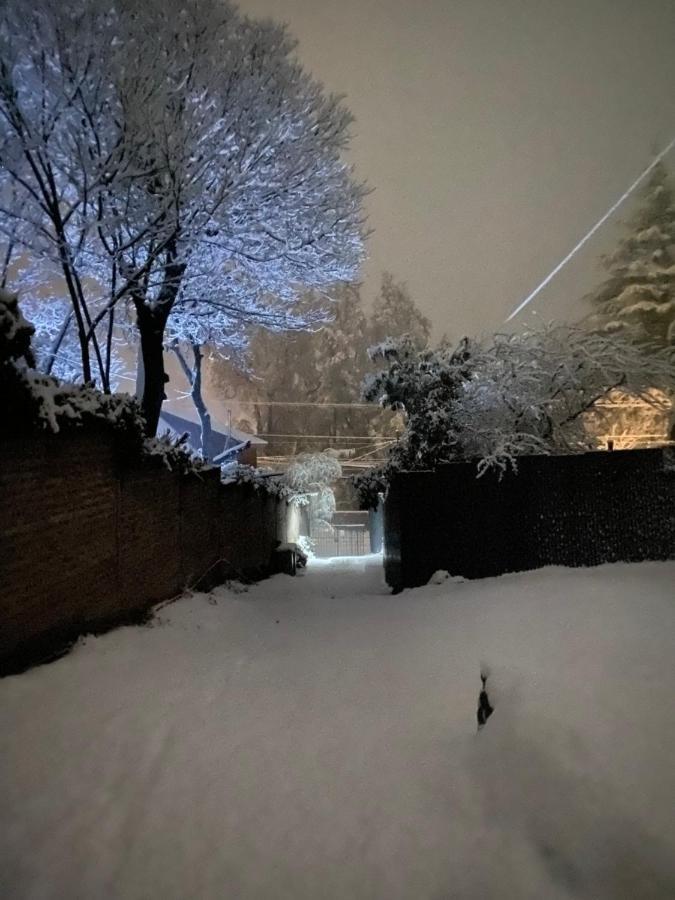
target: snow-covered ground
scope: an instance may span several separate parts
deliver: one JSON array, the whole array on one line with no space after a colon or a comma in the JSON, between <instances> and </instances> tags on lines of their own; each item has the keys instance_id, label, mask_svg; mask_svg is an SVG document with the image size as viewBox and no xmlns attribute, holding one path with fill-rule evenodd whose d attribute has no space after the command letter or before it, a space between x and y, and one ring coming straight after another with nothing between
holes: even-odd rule
<instances>
[{"instance_id":1,"label":"snow-covered ground","mask_svg":"<svg viewBox=\"0 0 675 900\"><path fill-rule=\"evenodd\" d=\"M673 706L675 631L675 563L606 566L589 570L551 569L471 583L444 583L391 596L382 581L379 559L316 562L302 578L280 576L243 591L224 588L161 608L154 627L126 628L83 643L67 658L0 683L0 892L4 898L197 898L341 898L480 898L632 900L675 897L675 721ZM488 688L496 712L478 735L475 719L481 663L490 669Z\"/></svg>"}]
</instances>

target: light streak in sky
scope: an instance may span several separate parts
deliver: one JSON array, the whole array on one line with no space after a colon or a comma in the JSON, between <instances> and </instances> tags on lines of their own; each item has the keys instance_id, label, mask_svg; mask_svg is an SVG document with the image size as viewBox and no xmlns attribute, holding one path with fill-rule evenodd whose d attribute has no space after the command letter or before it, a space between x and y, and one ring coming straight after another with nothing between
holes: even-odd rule
<instances>
[{"instance_id":1,"label":"light streak in sky","mask_svg":"<svg viewBox=\"0 0 675 900\"><path fill-rule=\"evenodd\" d=\"M545 278L510 314L504 322L509 322L528 305L589 240L631 194L653 169L670 151L675 145L675 136L671 141L652 161L631 185L592 227L573 248L555 267Z\"/></svg>"}]
</instances>

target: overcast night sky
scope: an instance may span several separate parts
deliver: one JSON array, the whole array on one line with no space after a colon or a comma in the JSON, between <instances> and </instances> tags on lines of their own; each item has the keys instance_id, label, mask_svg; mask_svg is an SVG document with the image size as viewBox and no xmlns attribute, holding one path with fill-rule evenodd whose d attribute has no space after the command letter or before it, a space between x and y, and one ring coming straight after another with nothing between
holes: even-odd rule
<instances>
[{"instance_id":1,"label":"overcast night sky","mask_svg":"<svg viewBox=\"0 0 675 900\"><path fill-rule=\"evenodd\" d=\"M368 203L372 235L364 274L369 295L373 293L383 267L407 281L418 304L434 321L437 335L445 331L452 337L500 327L508 312L534 288L649 162L651 156L675 135L675 0L287 0L240 0L243 11L285 21L299 41L302 63L333 92L344 93L356 119L352 156L359 174L375 189ZM596 258L617 238L616 224L606 227L531 306L542 319L576 319L585 311L578 298L602 277ZM532 320L530 311L515 320L520 325Z\"/></svg>"}]
</instances>

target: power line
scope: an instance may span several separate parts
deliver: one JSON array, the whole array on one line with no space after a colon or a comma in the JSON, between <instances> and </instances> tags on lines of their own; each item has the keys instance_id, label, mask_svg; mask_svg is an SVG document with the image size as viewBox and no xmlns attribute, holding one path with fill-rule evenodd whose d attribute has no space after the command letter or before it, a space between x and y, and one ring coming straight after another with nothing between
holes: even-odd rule
<instances>
[{"instance_id":1,"label":"power line","mask_svg":"<svg viewBox=\"0 0 675 900\"><path fill-rule=\"evenodd\" d=\"M380 411L381 407L374 403L340 402L323 402L301 401L264 401L242 400L235 398L222 401L227 403L254 406L285 406L343 408L360 408Z\"/></svg>"},{"instance_id":2,"label":"power line","mask_svg":"<svg viewBox=\"0 0 675 900\"><path fill-rule=\"evenodd\" d=\"M312 434L274 433L256 432L257 436L262 437L300 439L324 439L354 441L365 441L371 443L375 443L383 441L393 441L397 440L396 436L375 436L371 435L367 436L343 435L317 434Z\"/></svg>"},{"instance_id":3,"label":"power line","mask_svg":"<svg viewBox=\"0 0 675 900\"><path fill-rule=\"evenodd\" d=\"M509 322L537 296L540 292L544 288L587 242L633 192L643 180L667 154L675 145L675 137L666 148L660 152L630 186L560 262L555 267L537 287L510 313L505 322Z\"/></svg>"},{"instance_id":4,"label":"power line","mask_svg":"<svg viewBox=\"0 0 675 900\"><path fill-rule=\"evenodd\" d=\"M391 446L397 442L393 440L386 443L376 446L371 450L367 452L360 456L351 458L346 464L357 462L361 461L372 455L380 452L390 446Z\"/></svg>"}]
</instances>

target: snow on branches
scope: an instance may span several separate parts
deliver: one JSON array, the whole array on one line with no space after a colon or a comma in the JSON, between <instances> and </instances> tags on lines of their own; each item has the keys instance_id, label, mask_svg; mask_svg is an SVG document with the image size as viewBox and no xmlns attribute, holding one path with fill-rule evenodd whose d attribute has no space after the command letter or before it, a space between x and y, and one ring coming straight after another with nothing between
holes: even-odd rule
<instances>
[{"instance_id":1,"label":"snow on branches","mask_svg":"<svg viewBox=\"0 0 675 900\"><path fill-rule=\"evenodd\" d=\"M342 471L341 464L334 454L329 451L318 453L302 453L297 455L288 467L283 479L297 498L306 498L312 526L329 525L336 508L334 491L330 486L340 478Z\"/></svg>"},{"instance_id":2,"label":"snow on branches","mask_svg":"<svg viewBox=\"0 0 675 900\"><path fill-rule=\"evenodd\" d=\"M109 390L110 358L119 307L130 305L135 311L145 369L143 408L150 432L154 430L164 390L162 346L168 328L171 338L195 343L227 336L245 320L274 325L288 319L270 304L291 305L301 288L320 288L355 276L363 253L364 227L361 206L365 191L341 156L348 144L352 116L339 98L328 93L298 65L294 42L282 25L245 18L228 0L145 0L140 4L126 0L37 0L28 8L19 0L6 0L0 14L0 110L5 125L0 140L0 156L5 238L40 262L29 277L32 288L59 280L73 313L53 335L53 358L67 334L77 335L84 382L94 377Z\"/></svg>"},{"instance_id":3,"label":"snow on branches","mask_svg":"<svg viewBox=\"0 0 675 900\"><path fill-rule=\"evenodd\" d=\"M370 473L358 483L363 499L373 506L373 491L381 488L395 470L431 469L441 462L476 461L479 476L489 469L504 471L507 466L517 467L517 457L528 454L574 453L590 449L593 441L585 432L583 415L615 388L650 403L654 388L675 390L675 368L669 351L655 352L648 356L626 339L590 333L576 326L552 325L540 331L517 334L498 334L483 340L463 339L456 348L417 351L411 341L404 340L396 346L390 342L373 349L372 356L384 360L387 368L366 380L363 399L380 402L385 407L404 410L408 421L401 439L392 449L385 471Z\"/></svg>"},{"instance_id":4,"label":"snow on branches","mask_svg":"<svg viewBox=\"0 0 675 900\"><path fill-rule=\"evenodd\" d=\"M105 394L89 384L84 385L68 383L34 370L31 343L34 327L23 316L16 297L0 290L0 417L5 434L21 436L38 432L58 433L65 429L80 428L104 428L124 437L124 448L139 457L156 459L169 469L192 473L204 467L203 461L193 456L180 440L176 442L166 437L146 440L140 406L136 399L126 394Z\"/></svg>"},{"instance_id":5,"label":"snow on branches","mask_svg":"<svg viewBox=\"0 0 675 900\"><path fill-rule=\"evenodd\" d=\"M660 162L654 169L643 192L642 203L626 224L626 231L614 252L604 257L603 262L608 274L604 282L586 298L595 306L590 322L604 332L625 334L648 349L654 345L662 347L675 345L675 193L664 164Z\"/></svg>"},{"instance_id":6,"label":"snow on branches","mask_svg":"<svg viewBox=\"0 0 675 900\"><path fill-rule=\"evenodd\" d=\"M326 487L339 479L342 471L340 463L333 453L327 451L320 453L301 453L294 458L288 467L285 474L285 481L293 490L303 494Z\"/></svg>"},{"instance_id":7,"label":"snow on branches","mask_svg":"<svg viewBox=\"0 0 675 900\"><path fill-rule=\"evenodd\" d=\"M277 498L290 501L295 499L293 492L280 473L268 468L259 468L244 464L236 463L221 465L221 479L223 484L230 484L249 485L257 491L261 491Z\"/></svg>"},{"instance_id":8,"label":"snow on branches","mask_svg":"<svg viewBox=\"0 0 675 900\"><path fill-rule=\"evenodd\" d=\"M248 484L273 496L284 499L297 505L309 507L309 515L314 524L329 524L336 507L334 493L330 486L341 476L341 465L334 455L328 451L321 453L301 453L295 457L283 475L268 469L260 469L236 463L225 464L221 467L223 483Z\"/></svg>"}]
</instances>

